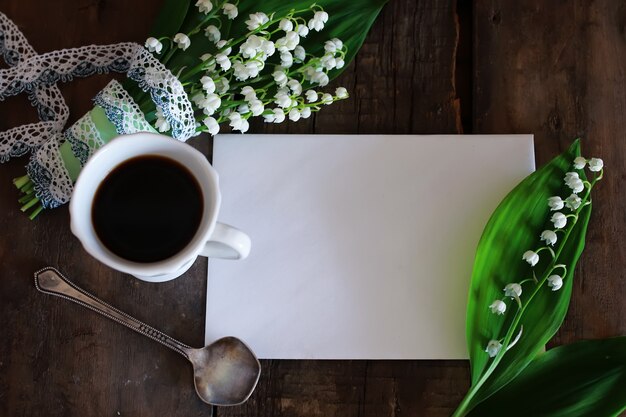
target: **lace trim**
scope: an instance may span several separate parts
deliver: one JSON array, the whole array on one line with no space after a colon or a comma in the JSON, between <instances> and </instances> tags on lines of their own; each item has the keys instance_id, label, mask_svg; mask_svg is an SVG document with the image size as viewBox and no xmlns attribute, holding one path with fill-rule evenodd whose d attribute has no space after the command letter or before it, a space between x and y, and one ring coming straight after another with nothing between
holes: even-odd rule
<instances>
[{"instance_id":1,"label":"lace trim","mask_svg":"<svg viewBox=\"0 0 626 417\"><path fill-rule=\"evenodd\" d=\"M192 107L180 81L148 51L140 45L133 43L122 43L113 45L93 45L50 52L45 54L30 57L16 66L0 72L0 100L27 91L31 91L42 86L50 86L60 82L67 82L77 77L86 77L96 73L127 72L129 78L137 82L142 90L149 93L151 98L172 128L172 137L184 141L191 137L195 132L195 121Z\"/></svg>"},{"instance_id":2,"label":"lace trim","mask_svg":"<svg viewBox=\"0 0 626 417\"><path fill-rule=\"evenodd\" d=\"M103 108L109 121L115 125L117 133L122 134L130 134L140 132L153 132L155 131L147 121L137 105L132 98L117 81L113 80L103 90L98 93L94 99L94 104Z\"/></svg>"},{"instance_id":3,"label":"lace trim","mask_svg":"<svg viewBox=\"0 0 626 417\"><path fill-rule=\"evenodd\" d=\"M66 131L64 137L71 144L72 152L80 162L81 166L84 166L87 161L96 150L104 144L99 133L89 113L87 113Z\"/></svg>"},{"instance_id":4,"label":"lace trim","mask_svg":"<svg viewBox=\"0 0 626 417\"><path fill-rule=\"evenodd\" d=\"M0 163L5 162L14 157L19 157L35 150L42 144L60 132L67 121L69 114L69 110L57 86L43 86L29 91L28 96L31 103L37 110L41 122L34 123L16 127L0 133ZM13 22L0 12L0 55L9 67L16 67L37 54Z\"/></svg>"}]
</instances>

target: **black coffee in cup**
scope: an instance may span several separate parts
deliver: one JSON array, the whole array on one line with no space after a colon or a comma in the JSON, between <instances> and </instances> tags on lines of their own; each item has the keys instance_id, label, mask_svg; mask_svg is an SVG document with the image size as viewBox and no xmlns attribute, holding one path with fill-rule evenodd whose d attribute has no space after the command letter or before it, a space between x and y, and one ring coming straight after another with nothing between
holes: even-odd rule
<instances>
[{"instance_id":1,"label":"black coffee in cup","mask_svg":"<svg viewBox=\"0 0 626 417\"><path fill-rule=\"evenodd\" d=\"M92 222L97 236L105 247L117 256L133 262L148 263L164 260L177 254L191 242L201 222L204 206L202 192L198 182L188 169L173 159L156 155L147 155L130 159L114 168L101 183L96 191L91 210Z\"/></svg>"}]
</instances>

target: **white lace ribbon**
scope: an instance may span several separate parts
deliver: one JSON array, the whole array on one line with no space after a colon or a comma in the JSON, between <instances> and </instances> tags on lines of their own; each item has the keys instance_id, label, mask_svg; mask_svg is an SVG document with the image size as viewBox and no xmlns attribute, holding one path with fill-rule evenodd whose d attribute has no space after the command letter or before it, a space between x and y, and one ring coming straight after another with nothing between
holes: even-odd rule
<instances>
[{"instance_id":1,"label":"white lace ribbon","mask_svg":"<svg viewBox=\"0 0 626 417\"><path fill-rule=\"evenodd\" d=\"M69 114L69 110L57 86L53 85L43 85L28 91L29 99L38 112L40 122L15 127L0 133L0 162L6 162L12 157L18 157L32 151L48 140L58 135L67 121ZM37 54L13 22L0 12L0 55L11 69L2 71L10 71Z\"/></svg>"},{"instance_id":2,"label":"white lace ribbon","mask_svg":"<svg viewBox=\"0 0 626 417\"><path fill-rule=\"evenodd\" d=\"M68 118L68 109L55 83L70 81L74 78L112 72L125 72L129 78L135 81L144 92L148 93L157 108L171 127L171 136L183 142L195 134L196 124L192 106L179 80L143 46L135 43L123 43L111 45L93 45L56 51L37 55L21 32L4 14L0 12L0 54L11 68L0 70L0 101L8 97L23 93L27 94L38 111L41 122L17 127L0 133L0 162L35 150L26 169L44 208L56 207L70 200L72 184L58 149L66 139L71 143L73 152L82 165L101 143L96 135L90 135L94 130L88 115L81 119L62 136L61 132ZM122 134L153 130L133 100L117 82L112 82L94 99L95 103L104 109L109 120L115 125L117 133ZM76 138L77 132L82 132L84 137Z\"/></svg>"}]
</instances>

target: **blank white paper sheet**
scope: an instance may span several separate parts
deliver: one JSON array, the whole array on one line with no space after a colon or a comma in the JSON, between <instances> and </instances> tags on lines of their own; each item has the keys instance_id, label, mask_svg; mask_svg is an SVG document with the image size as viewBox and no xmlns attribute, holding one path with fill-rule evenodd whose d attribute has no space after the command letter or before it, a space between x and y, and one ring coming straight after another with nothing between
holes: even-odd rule
<instances>
[{"instance_id":1,"label":"blank white paper sheet","mask_svg":"<svg viewBox=\"0 0 626 417\"><path fill-rule=\"evenodd\" d=\"M409 135L219 135L214 140L213 164L219 174L223 201L218 219L246 231L253 241L249 259L238 261L211 259L209 265L206 322L206 343L231 334L244 340L260 358L293 359L466 359L465 324L467 296L476 247L487 220L502 198L520 181L534 170L533 135Z\"/></svg>"}]
</instances>

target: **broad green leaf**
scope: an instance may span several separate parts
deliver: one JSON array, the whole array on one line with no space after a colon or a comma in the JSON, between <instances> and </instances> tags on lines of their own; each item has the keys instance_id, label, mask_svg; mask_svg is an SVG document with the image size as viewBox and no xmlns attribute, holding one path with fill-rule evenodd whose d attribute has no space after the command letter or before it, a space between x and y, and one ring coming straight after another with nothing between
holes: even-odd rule
<instances>
[{"instance_id":1,"label":"broad green leaf","mask_svg":"<svg viewBox=\"0 0 626 417\"><path fill-rule=\"evenodd\" d=\"M165 0L153 25L150 35L151 36L158 38L166 36L170 37L178 33L188 13L191 4L191 0Z\"/></svg>"},{"instance_id":2,"label":"broad green leaf","mask_svg":"<svg viewBox=\"0 0 626 417\"><path fill-rule=\"evenodd\" d=\"M574 269L583 249L586 231L592 205L585 206L581 211L577 222L566 241L562 232L558 234L559 239L554 250L561 253L555 263L567 265L563 288L553 293L545 284L529 303L528 301L536 286L530 282L523 285L522 301L527 305L521 318L523 332L518 343L505 353L502 359L493 372L478 389L476 386L493 361L484 351L489 340L503 338L517 311L515 301L507 300L508 309L504 316L493 315L488 307L495 299L504 299L503 287L507 284L532 277L533 270L522 258L523 252L544 246L539 237L544 229L554 229L549 220L552 213L547 203L549 196L560 196L564 199L572 193L563 181L566 172L572 170L573 159L581 153L578 139L568 150L528 177L509 193L494 212L486 226L477 249L472 277L467 310L467 339L471 365L471 374L474 393L467 409L470 409L508 383L531 362L559 328L566 314L571 296ZM540 280L552 257L546 250L540 253L541 260L534 270ZM563 208L563 213L568 215L569 209ZM585 172L579 171L582 179Z\"/></svg>"},{"instance_id":3,"label":"broad green leaf","mask_svg":"<svg viewBox=\"0 0 626 417\"><path fill-rule=\"evenodd\" d=\"M539 356L516 377L512 382L475 408L468 416L474 417L494 417L506 415L508 417L602 417L615 416L626 409L626 336L610 339L578 342L571 345L555 348Z\"/></svg>"},{"instance_id":4,"label":"broad green leaf","mask_svg":"<svg viewBox=\"0 0 626 417\"><path fill-rule=\"evenodd\" d=\"M383 6L389 0L299 0L295 1L277 0L242 0L238 5L239 15L232 22L220 13L222 39L237 39L248 32L245 22L251 13L262 12L269 14L274 13L278 15L285 14L291 10L299 10L309 8L311 4L315 3L323 7L329 15L329 19L323 30L319 32L311 31L309 35L301 40L301 44L307 52L320 56L324 54L324 42L335 37L341 39L348 49L344 67L339 70L332 70L329 74L330 79L337 77L349 64L360 48L370 28ZM201 32L191 37L192 44L185 53L177 53L171 61L171 68L193 67L199 63L199 57L206 53L215 53L215 47ZM185 32L190 31L202 21L202 16L192 4L180 30ZM278 53L268 59L266 68L261 74L274 72L274 65L280 62ZM199 74L194 80L200 78Z\"/></svg>"}]
</instances>

